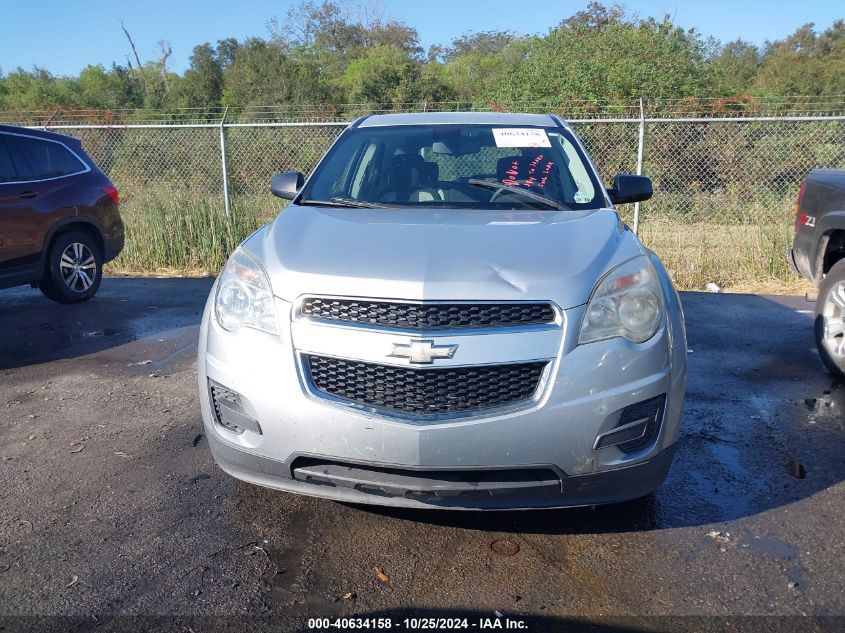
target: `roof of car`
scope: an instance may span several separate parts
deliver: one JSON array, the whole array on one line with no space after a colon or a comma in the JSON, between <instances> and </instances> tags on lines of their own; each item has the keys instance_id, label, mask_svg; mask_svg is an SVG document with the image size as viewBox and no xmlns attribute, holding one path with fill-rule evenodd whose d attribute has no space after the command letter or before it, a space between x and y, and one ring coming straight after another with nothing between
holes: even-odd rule
<instances>
[{"instance_id":1,"label":"roof of car","mask_svg":"<svg viewBox=\"0 0 845 633\"><path fill-rule=\"evenodd\" d=\"M79 139L75 137L57 132L46 130L42 128L32 128L12 125L0 124L0 132L18 134L64 142L69 142L79 143Z\"/></svg>"},{"instance_id":2,"label":"roof of car","mask_svg":"<svg viewBox=\"0 0 845 633\"><path fill-rule=\"evenodd\" d=\"M359 127L395 126L406 125L457 124L504 125L519 126L560 127L560 121L549 115L492 112L424 112L420 113L385 114L368 116L359 122Z\"/></svg>"}]
</instances>

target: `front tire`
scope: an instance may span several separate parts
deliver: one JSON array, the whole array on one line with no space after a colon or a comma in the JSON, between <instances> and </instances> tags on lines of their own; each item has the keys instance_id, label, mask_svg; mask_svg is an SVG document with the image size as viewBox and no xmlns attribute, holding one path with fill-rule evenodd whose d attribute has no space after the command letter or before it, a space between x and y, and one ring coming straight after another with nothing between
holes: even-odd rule
<instances>
[{"instance_id":1,"label":"front tire","mask_svg":"<svg viewBox=\"0 0 845 633\"><path fill-rule=\"evenodd\" d=\"M825 277L820 287L815 310L815 335L817 347L822 360L833 376L840 380L845 382L845 259L842 259L833 266Z\"/></svg>"},{"instance_id":2,"label":"front tire","mask_svg":"<svg viewBox=\"0 0 845 633\"><path fill-rule=\"evenodd\" d=\"M99 246L89 234L81 231L71 231L58 236L52 245L48 254L45 274L39 286L44 295L53 300L62 303L76 303L90 299L98 290L102 277L103 257Z\"/></svg>"}]
</instances>

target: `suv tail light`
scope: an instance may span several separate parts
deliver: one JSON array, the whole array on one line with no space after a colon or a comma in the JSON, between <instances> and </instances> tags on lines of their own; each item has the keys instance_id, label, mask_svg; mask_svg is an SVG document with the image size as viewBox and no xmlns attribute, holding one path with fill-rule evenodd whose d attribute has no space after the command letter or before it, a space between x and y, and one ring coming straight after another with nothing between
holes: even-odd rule
<instances>
[{"instance_id":1,"label":"suv tail light","mask_svg":"<svg viewBox=\"0 0 845 633\"><path fill-rule=\"evenodd\" d=\"M117 189L113 186L111 185L103 187L103 191L112 199L115 204L119 204L119 194Z\"/></svg>"},{"instance_id":2,"label":"suv tail light","mask_svg":"<svg viewBox=\"0 0 845 633\"><path fill-rule=\"evenodd\" d=\"M800 184L798 193L794 208L794 219L793 228L794 232L797 232L798 224L804 222L801 222L802 217L800 205L803 197L806 185L806 177Z\"/></svg>"}]
</instances>

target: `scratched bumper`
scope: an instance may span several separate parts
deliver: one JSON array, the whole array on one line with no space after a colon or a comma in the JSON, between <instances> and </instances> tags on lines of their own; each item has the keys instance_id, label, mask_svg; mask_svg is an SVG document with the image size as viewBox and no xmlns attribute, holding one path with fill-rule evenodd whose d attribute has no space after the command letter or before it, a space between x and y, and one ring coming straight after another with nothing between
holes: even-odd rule
<instances>
[{"instance_id":1,"label":"scratched bumper","mask_svg":"<svg viewBox=\"0 0 845 633\"><path fill-rule=\"evenodd\" d=\"M244 328L232 333L221 330L206 308L201 327L198 367L199 390L204 424L215 459L224 470L241 479L282 490L348 501L410 507L494 508L551 507L620 501L644 495L659 485L671 460L671 452L678 435L685 380L686 341L673 346L665 325L650 341L639 345L618 339L578 346L571 344L583 310L583 305L568 312L561 346L544 398L527 409L464 419L445 419L430 423L414 423L334 405L313 396L303 384L289 327L279 337ZM557 473L557 489L545 479L521 496L505 486L507 493L474 495L477 490L456 488L450 502L426 493L426 477L474 471L484 472L503 470ZM616 426L625 406L665 394L666 404L660 431L654 444L637 453L626 454L613 447L594 450L595 438ZM213 416L207 381L211 380L241 394L245 411L260 424L261 434L247 430L238 436L220 425ZM370 469L340 478L353 480L352 486L331 485L296 474L294 464L301 457L313 464L331 463L332 467ZM377 473L387 473L380 486ZM433 483L429 493L441 485Z\"/></svg>"},{"instance_id":2,"label":"scratched bumper","mask_svg":"<svg viewBox=\"0 0 845 633\"><path fill-rule=\"evenodd\" d=\"M675 444L662 450L652 458L627 466L591 474L568 476L561 473L556 481L538 480L535 485L526 485L525 480L510 483L504 476L496 488L472 486L444 490L443 483L449 479L434 472L405 471L408 484L381 480L365 481L339 477L329 484L326 477L321 484L296 479L296 458L286 461L279 461L242 450L211 435L209 441L215 461L227 473L241 480L282 491L346 502L423 509L428 508L462 510L509 510L572 507L620 502L645 496L661 485L669 471L675 451Z\"/></svg>"}]
</instances>

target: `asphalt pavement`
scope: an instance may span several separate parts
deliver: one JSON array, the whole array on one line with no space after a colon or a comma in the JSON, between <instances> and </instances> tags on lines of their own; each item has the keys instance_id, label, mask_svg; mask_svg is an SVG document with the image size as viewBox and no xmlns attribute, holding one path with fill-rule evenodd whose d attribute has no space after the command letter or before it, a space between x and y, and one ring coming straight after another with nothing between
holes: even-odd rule
<instances>
[{"instance_id":1,"label":"asphalt pavement","mask_svg":"<svg viewBox=\"0 0 845 633\"><path fill-rule=\"evenodd\" d=\"M315 617L390 617L398 631L405 617L449 615L468 618L470 624L521 622L531 630L761 630L841 631L845 625L845 390L824 371L813 345L811 305L802 298L683 293L690 349L687 397L679 448L669 479L651 499L612 506L555 511L487 513L386 510L300 497L237 482L215 467L205 440L196 395L195 353L198 322L212 280L176 279L105 279L95 300L76 306L55 305L30 288L0 291L0 630L177 630L181 631L316 630Z\"/></svg>"}]
</instances>

